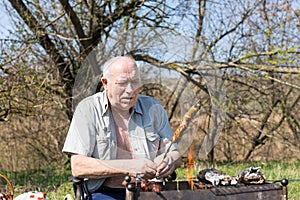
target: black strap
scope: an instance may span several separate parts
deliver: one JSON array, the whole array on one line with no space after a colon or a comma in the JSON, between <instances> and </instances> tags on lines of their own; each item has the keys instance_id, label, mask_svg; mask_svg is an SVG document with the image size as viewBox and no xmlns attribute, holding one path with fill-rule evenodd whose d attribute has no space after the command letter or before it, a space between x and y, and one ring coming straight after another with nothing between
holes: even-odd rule
<instances>
[{"instance_id":1,"label":"black strap","mask_svg":"<svg viewBox=\"0 0 300 200\"><path fill-rule=\"evenodd\" d=\"M76 178L72 176L71 179L72 177L73 186L76 199L77 200L88 200L88 199L90 195L89 190L88 192L87 181L84 179L80 178Z\"/></svg>"}]
</instances>

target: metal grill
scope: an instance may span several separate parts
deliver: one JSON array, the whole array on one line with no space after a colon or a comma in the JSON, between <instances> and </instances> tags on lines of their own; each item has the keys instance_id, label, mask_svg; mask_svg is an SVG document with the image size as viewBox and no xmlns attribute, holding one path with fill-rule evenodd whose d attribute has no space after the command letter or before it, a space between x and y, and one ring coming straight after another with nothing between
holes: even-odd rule
<instances>
[{"instance_id":1,"label":"metal grill","mask_svg":"<svg viewBox=\"0 0 300 200\"><path fill-rule=\"evenodd\" d=\"M145 192L137 190L133 192L131 199L152 200L174 200L185 199L190 200L197 199L230 200L278 200L282 200L286 199L283 190L283 186L273 183L267 183L259 185L249 185L239 184L235 186L217 186L205 185L202 187L203 189L192 190L190 184L186 181L174 181L172 182L167 182L161 186L162 190L159 192Z\"/></svg>"}]
</instances>

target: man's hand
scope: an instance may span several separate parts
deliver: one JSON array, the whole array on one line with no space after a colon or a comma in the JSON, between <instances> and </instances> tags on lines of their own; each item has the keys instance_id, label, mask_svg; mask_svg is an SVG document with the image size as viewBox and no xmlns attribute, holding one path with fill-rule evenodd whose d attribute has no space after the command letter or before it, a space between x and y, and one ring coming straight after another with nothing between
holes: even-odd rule
<instances>
[{"instance_id":1,"label":"man's hand","mask_svg":"<svg viewBox=\"0 0 300 200\"><path fill-rule=\"evenodd\" d=\"M134 159L130 161L131 162L127 164L130 165L131 165L129 170L130 176L135 177L137 173L140 173L141 177L141 178L146 179L150 179L154 178L157 173L157 164L149 159L144 158L142 159Z\"/></svg>"},{"instance_id":2,"label":"man's hand","mask_svg":"<svg viewBox=\"0 0 300 200\"><path fill-rule=\"evenodd\" d=\"M166 177L171 174L172 174L174 170L180 166L181 162L181 157L180 153L176 150L169 152L168 153L165 159L164 157L164 154L162 154L155 158L154 161L157 165L155 177L159 179L162 178Z\"/></svg>"},{"instance_id":3,"label":"man's hand","mask_svg":"<svg viewBox=\"0 0 300 200\"><path fill-rule=\"evenodd\" d=\"M175 163L172 159L172 158L168 156L164 159L163 160L163 155L156 157L154 161L157 165L155 177L159 179L165 177L166 177L172 173L176 168Z\"/></svg>"}]
</instances>

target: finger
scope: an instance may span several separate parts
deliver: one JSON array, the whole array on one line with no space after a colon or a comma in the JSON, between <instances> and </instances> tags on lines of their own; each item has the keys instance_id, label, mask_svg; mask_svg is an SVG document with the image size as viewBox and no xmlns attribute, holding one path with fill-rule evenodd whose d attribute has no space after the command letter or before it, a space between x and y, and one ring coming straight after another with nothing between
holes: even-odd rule
<instances>
[{"instance_id":1,"label":"finger","mask_svg":"<svg viewBox=\"0 0 300 200\"><path fill-rule=\"evenodd\" d=\"M167 166L168 166L168 161L165 160L163 161L158 165L157 170L159 171L163 169Z\"/></svg>"},{"instance_id":2,"label":"finger","mask_svg":"<svg viewBox=\"0 0 300 200\"><path fill-rule=\"evenodd\" d=\"M156 171L155 170L151 170L146 172L145 173L143 178L146 179L151 179L155 177L156 173Z\"/></svg>"},{"instance_id":3,"label":"finger","mask_svg":"<svg viewBox=\"0 0 300 200\"><path fill-rule=\"evenodd\" d=\"M157 167L157 171L159 171L163 169L167 166L167 163L165 162L160 163Z\"/></svg>"},{"instance_id":4,"label":"finger","mask_svg":"<svg viewBox=\"0 0 300 200\"><path fill-rule=\"evenodd\" d=\"M158 178L162 178L167 176L173 172L174 170L174 166L172 165L167 165L166 167L161 170L161 171L156 173L156 177Z\"/></svg>"},{"instance_id":5,"label":"finger","mask_svg":"<svg viewBox=\"0 0 300 200\"><path fill-rule=\"evenodd\" d=\"M144 172L145 170L145 176L147 177L151 176L149 177L154 177L157 171L157 165L153 163L149 163L147 164L146 164L145 168Z\"/></svg>"}]
</instances>

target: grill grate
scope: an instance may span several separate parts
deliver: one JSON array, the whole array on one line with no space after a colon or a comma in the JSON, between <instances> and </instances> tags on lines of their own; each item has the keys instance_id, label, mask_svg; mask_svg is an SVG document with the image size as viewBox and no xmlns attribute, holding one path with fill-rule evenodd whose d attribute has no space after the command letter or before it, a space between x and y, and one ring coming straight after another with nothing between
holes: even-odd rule
<instances>
[{"instance_id":1,"label":"grill grate","mask_svg":"<svg viewBox=\"0 0 300 200\"><path fill-rule=\"evenodd\" d=\"M226 200L241 200L239 199L247 200L251 200L255 199L262 200L268 199L269 200L280 200L284 199L282 190L283 190L282 186L275 184L271 183L267 183L259 185L248 185L240 184L233 186L218 186L204 185L203 189L192 190L187 181L176 181L172 182L166 182L162 188L162 192L146 192L140 191L134 195L132 199L137 200L139 199L144 200L144 199L151 200L178 200L185 199L189 200L198 199L203 199Z\"/></svg>"},{"instance_id":2,"label":"grill grate","mask_svg":"<svg viewBox=\"0 0 300 200\"><path fill-rule=\"evenodd\" d=\"M216 196L225 195L229 195L245 193L261 192L277 190L282 190L282 187L276 184L263 184L261 185L243 185L231 186L227 186L215 187L211 188L211 192L213 192Z\"/></svg>"}]
</instances>

